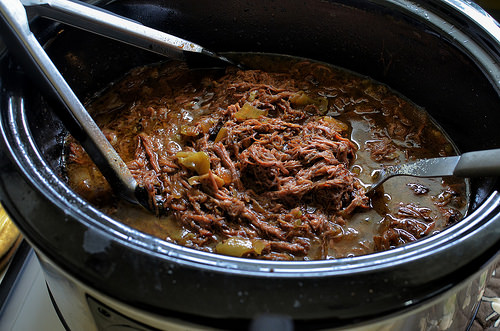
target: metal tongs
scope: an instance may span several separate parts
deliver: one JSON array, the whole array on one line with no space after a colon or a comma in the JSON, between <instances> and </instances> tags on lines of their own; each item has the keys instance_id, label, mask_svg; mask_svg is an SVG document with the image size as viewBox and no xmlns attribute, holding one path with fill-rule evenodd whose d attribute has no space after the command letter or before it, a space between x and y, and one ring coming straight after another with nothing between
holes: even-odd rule
<instances>
[{"instance_id":1,"label":"metal tongs","mask_svg":"<svg viewBox=\"0 0 500 331\"><path fill-rule=\"evenodd\" d=\"M137 203L149 210L158 211L155 201L148 194L145 188L138 185L124 162L109 142L55 66L30 30L27 13L24 7L29 7L34 10L36 14L104 36L124 42L175 59L185 60L185 55L189 53L199 53L232 64L229 60L210 51L194 43L150 28L97 7L76 1L58 0L0 0L0 8L1 22L5 25L7 33L2 36L11 52L21 61L27 72L31 74L54 94L58 100L62 102L79 128L71 134L77 137L84 148L105 177L117 195L133 203Z\"/></svg>"}]
</instances>

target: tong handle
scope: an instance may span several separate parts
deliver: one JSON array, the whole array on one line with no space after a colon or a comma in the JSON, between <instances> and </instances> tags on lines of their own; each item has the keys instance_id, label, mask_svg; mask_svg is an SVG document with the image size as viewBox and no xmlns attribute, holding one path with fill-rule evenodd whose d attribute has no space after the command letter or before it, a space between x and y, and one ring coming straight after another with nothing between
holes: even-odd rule
<instances>
[{"instance_id":1,"label":"tong handle","mask_svg":"<svg viewBox=\"0 0 500 331\"><path fill-rule=\"evenodd\" d=\"M155 53L179 60L185 60L185 52L203 53L207 55L211 55L203 47L196 44L177 37L148 27L138 22L120 16L95 6L78 1L58 0L21 0L25 6L35 9L37 14L78 28L123 42Z\"/></svg>"},{"instance_id":2,"label":"tong handle","mask_svg":"<svg viewBox=\"0 0 500 331\"><path fill-rule=\"evenodd\" d=\"M24 5L18 0L0 0L0 20L3 24L6 32L2 37L6 41L9 51L15 54L17 59L21 60L26 72L32 76L43 88L64 105L72 122L72 134L77 138L108 181L116 193L129 201L138 203L135 195L137 184L126 165L104 135L48 56L29 28L28 20Z\"/></svg>"}]
</instances>

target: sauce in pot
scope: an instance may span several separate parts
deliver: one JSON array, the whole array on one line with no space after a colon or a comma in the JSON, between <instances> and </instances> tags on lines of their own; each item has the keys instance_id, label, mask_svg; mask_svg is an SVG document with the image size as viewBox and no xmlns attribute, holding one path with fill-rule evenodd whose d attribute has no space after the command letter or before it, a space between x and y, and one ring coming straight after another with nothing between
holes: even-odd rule
<instances>
[{"instance_id":1,"label":"sauce in pot","mask_svg":"<svg viewBox=\"0 0 500 331\"><path fill-rule=\"evenodd\" d=\"M260 70L190 70L181 63L173 62L136 69L108 89L87 107L109 140L127 164L137 181L156 197L160 217L113 199L108 185L78 143L69 136L66 166L69 185L81 195L127 225L163 239L196 249L242 257L284 260L329 259L361 255L393 248L438 232L462 218L467 208L467 185L463 179L422 179L399 177L391 179L370 199L365 193L372 171L383 166L424 158L453 155L455 151L452 144L425 111L383 85L341 69L321 63L288 57L253 55L245 58Z\"/></svg>"}]
</instances>

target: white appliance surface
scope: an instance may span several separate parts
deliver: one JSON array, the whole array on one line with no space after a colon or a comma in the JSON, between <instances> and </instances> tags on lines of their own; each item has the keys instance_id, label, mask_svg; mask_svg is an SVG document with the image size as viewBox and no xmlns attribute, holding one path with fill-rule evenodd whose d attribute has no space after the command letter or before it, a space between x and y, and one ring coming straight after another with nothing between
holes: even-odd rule
<instances>
[{"instance_id":1,"label":"white appliance surface","mask_svg":"<svg viewBox=\"0 0 500 331\"><path fill-rule=\"evenodd\" d=\"M14 284L6 284L3 280L0 286L12 286L10 293L3 305L3 309L0 313L0 330L27 331L31 330L44 331L64 331L65 329L59 319L51 301L49 295L42 270L33 249L30 250Z\"/></svg>"}]
</instances>

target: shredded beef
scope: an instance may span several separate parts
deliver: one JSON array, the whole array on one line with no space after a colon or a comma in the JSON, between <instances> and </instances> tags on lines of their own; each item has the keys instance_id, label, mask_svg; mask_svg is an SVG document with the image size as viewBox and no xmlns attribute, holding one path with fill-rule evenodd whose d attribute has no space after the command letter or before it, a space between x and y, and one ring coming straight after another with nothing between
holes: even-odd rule
<instances>
[{"instance_id":1,"label":"shredded beef","mask_svg":"<svg viewBox=\"0 0 500 331\"><path fill-rule=\"evenodd\" d=\"M246 238L261 238L270 241L270 252L290 253L289 257L306 255L308 247L301 238L324 237L323 232L314 232L309 223L322 221L324 228L330 228L335 219L324 217L324 213L334 214L342 211L345 218L357 208L368 208L368 200L360 183L348 169L357 147L321 118L314 118L302 125L283 120L281 116L276 118L262 117L240 121L236 120L233 112L229 112L221 129L226 131L225 137L216 142L209 139L208 134L200 134L190 141L189 148L195 151L204 151L209 155L211 168L206 179L195 185L185 184L178 197L172 197L171 187L174 181L185 183L196 173L181 166L175 171L162 172L158 165L158 156L149 151L151 144L141 135L137 153L148 160L141 173L133 173L143 185L162 201L161 209L171 211L175 218L199 234L198 243L222 234L227 236L236 235ZM230 180L219 185L212 179L222 173L229 174ZM255 100L270 99L265 89L255 96ZM307 213L306 206L316 206L315 213ZM274 97L272 102L286 104L286 100ZM291 211L295 208L303 209L300 215ZM175 164L177 158L172 154L169 161ZM247 102L243 96L236 105ZM152 169L157 176L149 176ZM287 114L284 107L283 114Z\"/></svg>"},{"instance_id":2,"label":"shredded beef","mask_svg":"<svg viewBox=\"0 0 500 331\"><path fill-rule=\"evenodd\" d=\"M371 162L365 172L383 162L399 162L412 153L412 148L425 156L426 150L422 149L429 126L426 117L414 118L406 114L411 105L384 87L350 75L342 74L322 64L300 61L287 66L283 73L230 68L224 73L205 74L174 64L134 70L125 81L117 83L106 97L93 103L90 109L110 141L126 162L137 182L149 192L159 214L168 215L158 219L159 230L140 225L145 231L196 249L254 258L287 260L332 258L363 254L378 250L389 249L425 236L439 228L434 210L415 204L403 204L395 211L388 211L381 198L376 198L371 205L354 163L367 152ZM67 162L70 181L76 190L93 202L108 201L109 189L100 181L92 191L87 186L93 165L78 144L70 139ZM373 244L362 238L371 236L350 224L353 216L374 206L384 219L379 231L372 236ZM460 194L450 189L432 197L449 224L458 220L460 213L457 206ZM349 120L364 123L370 134L364 141L352 141ZM423 185L409 184L415 195L427 197L429 189ZM177 236L164 230L164 225L172 219L181 230Z\"/></svg>"},{"instance_id":3,"label":"shredded beef","mask_svg":"<svg viewBox=\"0 0 500 331\"><path fill-rule=\"evenodd\" d=\"M377 250L386 250L400 246L407 243L415 241L431 233L435 227L435 222L430 216L430 210L427 208L420 208L412 204L404 206L401 206L396 216L388 215L384 221L385 225L385 228L380 236L375 236L374 239Z\"/></svg>"},{"instance_id":4,"label":"shredded beef","mask_svg":"<svg viewBox=\"0 0 500 331\"><path fill-rule=\"evenodd\" d=\"M205 152L210 160L210 171L202 176L180 164L176 154L166 151L159 139L143 132L137 135L134 156L128 165L139 184L145 187L155 199L159 211L168 212L184 226L196 233L196 237L191 239L191 245L200 249L208 241L216 241L219 236L227 237L258 238L270 242L260 256L270 256L290 259L294 257L307 255L309 244L304 238L313 238L323 242L330 232L314 231L315 228L331 229L336 220L336 213L348 217L357 208L368 208L368 199L364 194L364 189L349 168L354 158L357 147L333 125L318 115L314 105L308 109L309 115L301 109L291 105L290 98L298 93L295 87L289 89L278 77L259 71L238 71L225 76L213 95L219 96L230 90L237 99L234 103L218 105L217 112L201 116L191 125L183 127L184 151ZM245 104L258 109L269 111L268 115L239 119L237 115ZM149 108L150 116L161 116Z\"/></svg>"}]
</instances>

